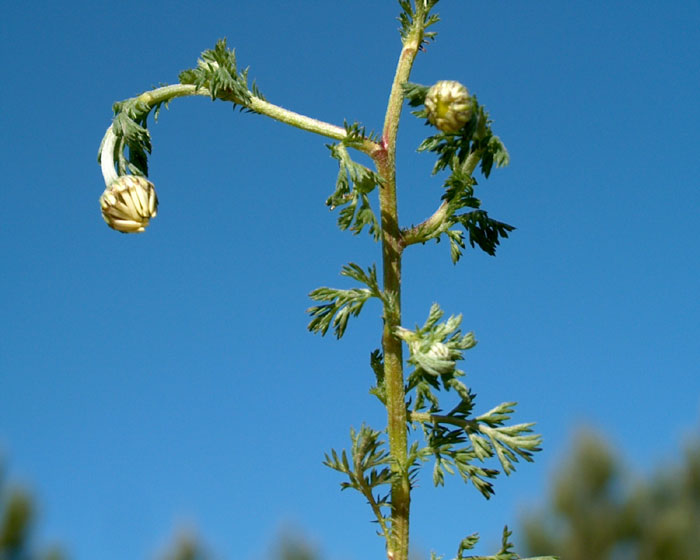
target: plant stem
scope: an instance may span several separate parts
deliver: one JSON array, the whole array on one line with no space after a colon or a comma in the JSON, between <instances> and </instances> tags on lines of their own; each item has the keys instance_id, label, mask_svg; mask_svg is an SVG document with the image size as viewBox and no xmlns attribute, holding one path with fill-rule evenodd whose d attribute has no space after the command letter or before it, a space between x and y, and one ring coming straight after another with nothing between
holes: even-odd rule
<instances>
[{"instance_id":1,"label":"plant stem","mask_svg":"<svg viewBox=\"0 0 700 560\"><path fill-rule=\"evenodd\" d=\"M337 140L342 141L347 137L347 133L345 129L283 108L253 96L248 106L251 109L256 112L298 128ZM357 149L369 155L381 149L377 143L367 139L364 139L361 144L353 145L353 147L357 146Z\"/></svg>"},{"instance_id":2,"label":"plant stem","mask_svg":"<svg viewBox=\"0 0 700 560\"><path fill-rule=\"evenodd\" d=\"M407 246L424 242L435 237L444 231L448 225L449 211L449 204L445 201L440 206L430 217L423 222L409 229L403 231L404 244ZM470 154L465 161L461 169L464 172L470 175L473 173L482 155L481 151L475 151Z\"/></svg>"},{"instance_id":3,"label":"plant stem","mask_svg":"<svg viewBox=\"0 0 700 560\"><path fill-rule=\"evenodd\" d=\"M407 458L407 429L406 400L403 372L402 341L395 336L395 329L401 323L401 256L404 245L398 221L396 189L396 140L403 101L402 85L408 81L412 66L423 37L422 27L416 23L412 33L405 40L399 59L387 107L382 138L383 149L372 156L382 180L379 196L381 217L384 292L393 297L392 305L384 304L384 326L382 340L388 422L387 427L393 474L391 493L391 539L387 544L387 555L390 560L407 560L409 547L410 485Z\"/></svg>"},{"instance_id":4,"label":"plant stem","mask_svg":"<svg viewBox=\"0 0 700 560\"><path fill-rule=\"evenodd\" d=\"M269 117L289 125L333 139L341 141L347 137L346 129L286 109L268 102L252 95L250 103L240 103L255 112ZM175 84L154 89L138 96L137 100L146 103L152 107L161 103L166 103L172 99L180 97L197 95L211 97L210 89L187 84ZM376 142L366 139L359 143L352 146L370 155L382 148Z\"/></svg>"},{"instance_id":5,"label":"plant stem","mask_svg":"<svg viewBox=\"0 0 700 560\"><path fill-rule=\"evenodd\" d=\"M364 479L360 478L358 481L360 485L361 492L365 497L373 512L381 529L382 534L388 543L391 537L389 528L386 519L381 510L380 506L377 502L372 492L372 488L365 483Z\"/></svg>"},{"instance_id":6,"label":"plant stem","mask_svg":"<svg viewBox=\"0 0 700 560\"><path fill-rule=\"evenodd\" d=\"M108 188L118 177L114 164L114 153L117 139L110 124L107 130L103 139L100 154L100 164L105 184Z\"/></svg>"}]
</instances>

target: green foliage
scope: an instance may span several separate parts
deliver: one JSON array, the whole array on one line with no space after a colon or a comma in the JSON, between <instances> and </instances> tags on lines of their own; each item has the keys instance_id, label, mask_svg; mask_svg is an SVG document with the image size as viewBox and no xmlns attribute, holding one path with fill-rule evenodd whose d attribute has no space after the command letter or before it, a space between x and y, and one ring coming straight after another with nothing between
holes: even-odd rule
<instances>
[{"instance_id":1,"label":"green foliage","mask_svg":"<svg viewBox=\"0 0 700 560\"><path fill-rule=\"evenodd\" d=\"M508 232L513 231L514 227L505 223L489 218L487 212L479 210L469 212L454 216L454 224L460 223L468 233L471 247L477 245L489 255L495 255L496 246L500 244L500 238L508 238ZM451 257L454 263L460 258L461 252L465 247L460 230L450 230L448 235L451 243Z\"/></svg>"},{"instance_id":2,"label":"green foliage","mask_svg":"<svg viewBox=\"0 0 700 560\"><path fill-rule=\"evenodd\" d=\"M344 449L340 454L336 450L332 450L330 456L326 453L324 464L329 467L346 475L348 480L340 484L342 489L352 488L358 491L366 498L368 503L372 507L377 522L381 525L383 534L387 534L387 519L382 510L390 505L389 499L390 495L388 491L374 494L381 486L391 485L392 473L390 466L391 460L388 452L385 448L385 443L380 437L380 433L364 425L357 431L351 429L351 445L350 459Z\"/></svg>"},{"instance_id":3,"label":"green foliage","mask_svg":"<svg viewBox=\"0 0 700 560\"><path fill-rule=\"evenodd\" d=\"M623 560L629 558L640 560L700 560L700 439L695 439L678 461L665 463L661 469L647 479L633 478L621 459L601 437L591 432L581 432L554 476L547 505L540 508L528 507L528 515L523 521L526 550L532 554L553 552L568 560Z\"/></svg>"},{"instance_id":4,"label":"green foliage","mask_svg":"<svg viewBox=\"0 0 700 560\"><path fill-rule=\"evenodd\" d=\"M344 126L347 136L343 139L342 144L347 147L352 147L356 148L360 146L363 141L367 140L375 142L379 142L380 138L378 134L372 130L367 134L366 127L356 122L351 124L344 120Z\"/></svg>"},{"instance_id":5,"label":"green foliage","mask_svg":"<svg viewBox=\"0 0 700 560\"><path fill-rule=\"evenodd\" d=\"M42 552L35 552L32 541L32 534L35 523L35 509L34 502L29 493L19 487L9 488L4 484L3 473L0 464L0 560L61 560L64 555L55 547Z\"/></svg>"},{"instance_id":6,"label":"green foliage","mask_svg":"<svg viewBox=\"0 0 700 560\"><path fill-rule=\"evenodd\" d=\"M473 116L457 134L440 132L427 138L419 145L418 152L433 152L438 156L432 174L447 170L451 173L445 181L443 199L447 210L444 222L429 230L422 230L421 242L434 238L439 241L442 234L449 238L452 262L457 262L466 246L464 236L466 232L471 247L477 246L489 255L494 255L501 238L508 238L508 233L514 230L513 226L490 218L487 212L481 209L481 201L473 194L477 181L472 175L475 165L479 163L483 174L487 179L494 165L498 167L506 166L509 161L508 153L502 142L491 130L491 121L484 107L478 104L476 96L472 96ZM404 95L410 106L418 107L423 106L429 87L408 82L404 87ZM426 119L426 124L430 126L425 109L412 111L417 117ZM459 225L463 229L450 229ZM459 212L465 209L472 209L465 212Z\"/></svg>"},{"instance_id":7,"label":"green foliage","mask_svg":"<svg viewBox=\"0 0 700 560\"><path fill-rule=\"evenodd\" d=\"M445 473L455 474L455 468L465 482L470 482L484 497L489 498L494 494L493 484L489 481L499 474L498 470L476 464L478 458L475 450L468 445L464 429L448 429L443 425L435 423L432 430L430 424L424 423L423 429L426 442L422 458L425 458L428 454L434 456L433 482L435 486L444 485Z\"/></svg>"},{"instance_id":8,"label":"green foliage","mask_svg":"<svg viewBox=\"0 0 700 560\"><path fill-rule=\"evenodd\" d=\"M409 363L415 367L407 376L406 393L415 392L415 401L411 412L420 412L426 410L434 414L441 411L438 397L435 392L443 388L447 391L454 390L460 398L458 411L467 414L471 412L474 394L458 379L464 376L464 372L456 368L457 361L463 359L463 352L475 346L476 341L472 332L462 335L460 328L462 316L452 316L445 322L439 322L445 314L437 304L432 304L426 324L413 331L401 327L397 329L396 335L407 343L409 350Z\"/></svg>"},{"instance_id":9,"label":"green foliage","mask_svg":"<svg viewBox=\"0 0 700 560\"><path fill-rule=\"evenodd\" d=\"M370 393L376 396L382 404L386 405L386 398L385 375L382 351L377 349L370 354L370 365L375 375L376 381L376 385L370 388Z\"/></svg>"},{"instance_id":10,"label":"green foliage","mask_svg":"<svg viewBox=\"0 0 700 560\"><path fill-rule=\"evenodd\" d=\"M410 353L409 363L415 366L413 371L408 375L408 390L424 382L439 389L441 379L446 388L454 388L463 395L466 390L462 384L459 389L455 380L464 373L456 369L456 361L463 359L463 351L474 347L476 343L473 333L468 333L462 337L459 327L463 316L452 316L444 323L439 322L444 313L437 304L432 304L428 318L423 327L417 327L414 332L399 326L396 330L396 335L407 343Z\"/></svg>"},{"instance_id":11,"label":"green foliage","mask_svg":"<svg viewBox=\"0 0 700 560\"><path fill-rule=\"evenodd\" d=\"M235 50L229 50L225 39L219 39L214 48L203 52L196 68L186 70L180 73L179 78L180 83L195 85L198 89L203 87L209 90L212 100L220 99L224 101L232 102L234 109L238 105L245 107L249 104L252 96L264 99L254 82L249 90L247 82L248 68L238 72Z\"/></svg>"},{"instance_id":12,"label":"green foliage","mask_svg":"<svg viewBox=\"0 0 700 560\"><path fill-rule=\"evenodd\" d=\"M373 297L384 299L378 284L376 266L369 267L367 274L357 264L351 263L342 268L341 275L349 277L367 286L367 288L339 289L323 287L314 290L309 294L312 300L328 302L320 305L311 307L306 311L313 317L307 328L312 332L325 335L331 324L338 339L343 336L350 316L358 316L367 300Z\"/></svg>"},{"instance_id":13,"label":"green foliage","mask_svg":"<svg viewBox=\"0 0 700 560\"><path fill-rule=\"evenodd\" d=\"M418 118L425 119L425 125L431 125L428 120L427 111L424 106L427 95L430 89L430 86L423 86L425 85L410 82L406 82L402 86L404 98L411 107L423 107L423 108L410 112Z\"/></svg>"},{"instance_id":14,"label":"green foliage","mask_svg":"<svg viewBox=\"0 0 700 560\"><path fill-rule=\"evenodd\" d=\"M481 556L465 555L465 552L473 549L479 541L479 535L475 533L464 538L460 543L458 550L457 555L453 560L518 560L522 558L513 551L514 546L510 539L512 533L507 526L503 529L501 549L495 555L487 556ZM549 556L543 557L521 559L524 560L557 560L556 557ZM431 553L431 560L439 560L435 553Z\"/></svg>"},{"instance_id":15,"label":"green foliage","mask_svg":"<svg viewBox=\"0 0 700 560\"><path fill-rule=\"evenodd\" d=\"M418 147L419 152L427 151L435 153L438 157L433 169L433 175L445 169L454 170L465 165L470 155L475 155L481 158L481 171L487 179L495 162L498 167L508 166L509 160L509 155L505 147L498 137L493 134L491 127L492 121L484 107L479 104L476 95L471 95L473 116L459 132L453 133L440 132L425 139ZM422 90L412 83L414 89L408 88L408 92L415 92L409 100L410 105L418 99ZM422 118L424 111L417 111L413 113Z\"/></svg>"},{"instance_id":16,"label":"green foliage","mask_svg":"<svg viewBox=\"0 0 700 560\"><path fill-rule=\"evenodd\" d=\"M462 334L460 330L461 316L452 316L442 323L444 313L436 304L431 307L428 319L422 327L411 330L399 327L395 334L407 343L410 354L407 362L414 366L407 378L406 393L416 392L410 420L421 425L425 441L424 447L415 442L409 453L408 460L411 481L415 481L420 463L430 457L434 458L433 480L436 486L444 484L445 473L453 474L457 471L465 482L471 482L487 499L495 492L490 481L499 474L498 470L480 465L484 461L495 457L506 474L510 474L520 458L531 461L533 453L539 450L540 436L531 433L533 423L508 425L516 403L504 403L479 416L471 417L475 395L459 380L465 374L456 367L457 361L463 359L463 352L476 344L472 333ZM341 483L342 488L353 488L361 492L371 504L380 507L387 505L388 496L377 495L370 499L377 486L390 483L387 454L380 450L383 443L378 437L379 433L363 426L359 433L351 432L353 445L349 456L344 450L340 455L334 449L325 464L347 475L350 481ZM378 290L374 273L366 274L356 264L343 272L374 288L355 291L350 298L347 290L335 291L335 305L322 308L325 323L316 325L314 330L325 332L330 325L334 310L348 309L348 300L364 304L373 289ZM371 390L382 402L386 400L382 354L378 349L371 354L370 362L378 383ZM437 392L441 389L455 391L460 401L447 413L443 415ZM342 333L345 324L338 322ZM321 296L327 300L329 295L323 292Z\"/></svg>"},{"instance_id":17,"label":"green foliage","mask_svg":"<svg viewBox=\"0 0 700 560\"><path fill-rule=\"evenodd\" d=\"M521 457L531 463L533 453L540 450L541 436L532 433L532 423L524 423L512 425L504 425L511 417L515 403L504 403L485 414L471 419L468 414L474 403L474 395L470 394L470 399L463 400L447 414L431 414L429 418L424 419L415 413L412 418L420 421L427 445L422 451L422 458L432 454L435 460L433 475L433 481L436 486L444 484L444 473L454 474L455 468L465 482L471 482L487 500L494 493L493 484L489 481L499 474L498 470L481 466L484 461L495 456L506 475L511 474L515 469L515 465Z\"/></svg>"},{"instance_id":18,"label":"green foliage","mask_svg":"<svg viewBox=\"0 0 700 560\"><path fill-rule=\"evenodd\" d=\"M515 403L504 403L477 417L471 416L474 407L475 395L460 379L465 374L456 367L457 360L463 360L463 352L476 345L472 332L463 336L460 330L461 316L451 316L444 322L439 322L445 313L434 303L424 326L411 331L400 326L395 334L407 343L410 354L408 361L415 368L409 373L406 392L415 391L415 402L411 411L411 419L421 425L426 444L417 454L416 460L424 460L430 456L434 457L433 481L435 485L443 485L445 473L453 474L457 471L465 482L470 482L488 499L494 492L491 480L499 474L498 470L475 464L496 457L506 475L512 473L519 458L532 462L532 454L540 449L541 436L532 433L533 423L506 425L514 411ZM443 415L438 393L442 389L455 391L460 399L448 413Z\"/></svg>"},{"instance_id":19,"label":"green foliage","mask_svg":"<svg viewBox=\"0 0 700 560\"><path fill-rule=\"evenodd\" d=\"M480 209L481 201L474 196L474 188L477 183L470 173L457 166L445 182L445 192L442 198L446 202L448 219L443 229L451 242L451 255L454 263L458 261L465 246L462 231L447 229L459 223L468 234L471 247L478 245L483 251L490 255L495 255L496 248L500 243L500 238L507 238L509 232L514 230L514 227L499 221L489 218L488 213ZM475 209L466 212L458 213L465 208Z\"/></svg>"},{"instance_id":20,"label":"green foliage","mask_svg":"<svg viewBox=\"0 0 700 560\"><path fill-rule=\"evenodd\" d=\"M456 560L515 560L519 557L513 551L513 545L510 541L510 537L513 533L504 527L502 538L502 544L501 548L497 554L492 556L465 556L464 553L469 550L473 549L478 541L478 534L474 534L467 537L461 542L458 551Z\"/></svg>"},{"instance_id":21,"label":"green foliage","mask_svg":"<svg viewBox=\"0 0 700 560\"><path fill-rule=\"evenodd\" d=\"M499 405L484 414L477 417L478 431L469 431L469 438L480 460L491 457L495 454L505 473L510 475L515 469L515 464L519 457L531 463L533 452L540 451L541 436L531 433L534 423L523 423L509 426L503 425L509 421L517 403L513 402L507 402Z\"/></svg>"},{"instance_id":22,"label":"green foliage","mask_svg":"<svg viewBox=\"0 0 700 560\"><path fill-rule=\"evenodd\" d=\"M152 149L150 134L147 128L147 119L152 109L158 114L161 104L152 106L140 96L120 102L114 103L113 108L115 116L112 124L112 128L117 138L113 160L117 162L119 176L129 173L141 176L148 176L148 157ZM98 155L98 161L102 150L101 145ZM128 156L124 153L128 149Z\"/></svg>"},{"instance_id":23,"label":"green foliage","mask_svg":"<svg viewBox=\"0 0 700 560\"><path fill-rule=\"evenodd\" d=\"M343 206L339 213L338 225L341 230L349 230L358 235L366 225L373 238L378 241L381 232L379 224L370 204L369 195L382 180L377 174L366 167L353 161L350 157L346 148L343 144L327 145L331 152L331 156L339 162L339 171L336 182L336 188L333 194L327 199L326 204L332 210ZM362 137L354 134L349 141L353 142ZM359 134L365 132L360 130Z\"/></svg>"},{"instance_id":24,"label":"green foliage","mask_svg":"<svg viewBox=\"0 0 700 560\"><path fill-rule=\"evenodd\" d=\"M155 101L147 92L142 95L115 103L113 109L115 116L112 124L112 128L117 138L113 159L117 164L119 176L129 173L142 176L148 176L148 157L151 153L152 145L147 120L152 110L156 120L163 105L167 105L167 101ZM196 68L183 71L179 76L180 84L194 85L196 89L206 88L210 93L212 100L219 99L233 103L234 110L238 104L248 111L247 106L253 96L264 99L254 82L249 89L247 82L248 68L238 72L234 51L227 48L226 39L218 40L214 48L203 52ZM102 150L102 145L98 154L98 161Z\"/></svg>"},{"instance_id":25,"label":"green foliage","mask_svg":"<svg viewBox=\"0 0 700 560\"><path fill-rule=\"evenodd\" d=\"M461 230L449 229L460 224L469 237L469 242L472 247L478 246L488 254L494 255L501 238L508 238L508 232L515 230L513 226L490 218L487 212L480 209L481 201L474 196L474 188L478 183L472 175L473 162L480 158L482 171L487 179L495 161L498 166L505 166L508 162L508 154L500 140L492 134L488 115L473 95L474 116L458 134L439 133L424 140L417 150L435 152L438 157L433 170L434 174L447 168L452 172L444 182L445 192L442 197L448 206L448 222L444 229L450 241L452 262L458 261L465 246ZM465 208L475 209L460 213Z\"/></svg>"},{"instance_id":26,"label":"green foliage","mask_svg":"<svg viewBox=\"0 0 700 560\"><path fill-rule=\"evenodd\" d=\"M414 10L410 0L399 0L399 4L402 10L398 18L401 25L400 29L401 37L405 42L416 27L416 19L419 22L418 29L422 30L423 36L421 43L421 47L431 40L435 40L436 32L426 32L424 30L438 22L439 18L437 14L429 13L439 0L415 0L416 7Z\"/></svg>"}]
</instances>

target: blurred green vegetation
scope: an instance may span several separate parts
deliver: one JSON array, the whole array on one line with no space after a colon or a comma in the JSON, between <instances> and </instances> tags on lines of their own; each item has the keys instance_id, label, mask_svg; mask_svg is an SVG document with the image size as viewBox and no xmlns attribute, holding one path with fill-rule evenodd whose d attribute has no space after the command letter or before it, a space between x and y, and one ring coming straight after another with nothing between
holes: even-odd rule
<instances>
[{"instance_id":1,"label":"blurred green vegetation","mask_svg":"<svg viewBox=\"0 0 700 560\"><path fill-rule=\"evenodd\" d=\"M176 537L168 552L162 558L162 560L208 560L212 557L206 550L200 540L194 534L186 533L182 533Z\"/></svg>"},{"instance_id":2,"label":"blurred green vegetation","mask_svg":"<svg viewBox=\"0 0 700 560\"><path fill-rule=\"evenodd\" d=\"M35 523L36 511L33 501L28 491L19 486L13 486L6 483L4 473L0 464L0 560L63 560L64 557L59 548L55 547L40 551L35 550L33 543L33 531Z\"/></svg>"},{"instance_id":3,"label":"blurred green vegetation","mask_svg":"<svg viewBox=\"0 0 700 560\"><path fill-rule=\"evenodd\" d=\"M284 533L275 540L270 553L266 556L267 560L319 560L319 556L308 541L296 533ZM186 533L175 537L169 551L163 556L161 560L217 560L221 557L216 555L207 549L203 541L194 534Z\"/></svg>"},{"instance_id":4,"label":"blurred green vegetation","mask_svg":"<svg viewBox=\"0 0 700 560\"><path fill-rule=\"evenodd\" d=\"M514 533L523 540L520 549L523 555L557 554L564 560L700 560L700 437L691 443L680 456L663 465L647 478L634 477L618 454L600 435L588 431L578 434L565 460L556 470L544 505L530 510L523 518L521 529ZM68 556L58 547L37 547L35 534L36 506L29 492L20 486L7 483L0 466L0 560L65 560ZM318 560L321 556L296 532L281 534L267 556L268 560ZM175 536L167 551L159 557L163 560L212 560L219 557L208 550L200 538L190 532Z\"/></svg>"},{"instance_id":5,"label":"blurred green vegetation","mask_svg":"<svg viewBox=\"0 0 700 560\"><path fill-rule=\"evenodd\" d=\"M35 532L37 519L37 511L33 497L27 489L7 482L0 463L0 560L65 560L69 557L57 546L37 548ZM213 560L218 557L208 549L202 539L192 532L180 532L174 537L164 553L159 556L160 560ZM318 560L319 557L308 542L297 534L283 533L277 540L268 556L270 560Z\"/></svg>"},{"instance_id":6,"label":"blurred green vegetation","mask_svg":"<svg viewBox=\"0 0 700 560\"><path fill-rule=\"evenodd\" d=\"M700 438L690 444L680 458L664 465L646 479L635 477L627 470L621 458L601 436L589 431L578 435L567 458L558 468L552 481L546 505L525 515L520 536L524 541L523 552L531 555L556 554L564 560L700 560Z\"/></svg>"}]
</instances>

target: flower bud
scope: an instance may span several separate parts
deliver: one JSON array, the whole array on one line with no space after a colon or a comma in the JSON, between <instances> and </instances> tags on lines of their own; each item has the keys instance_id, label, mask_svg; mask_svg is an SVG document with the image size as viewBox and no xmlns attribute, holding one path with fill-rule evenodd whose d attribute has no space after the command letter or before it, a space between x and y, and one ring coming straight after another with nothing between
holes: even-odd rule
<instances>
[{"instance_id":1,"label":"flower bud","mask_svg":"<svg viewBox=\"0 0 700 560\"><path fill-rule=\"evenodd\" d=\"M428 357L440 360L450 360L450 351L448 347L444 343L440 342L434 342L431 346L427 353Z\"/></svg>"},{"instance_id":2,"label":"flower bud","mask_svg":"<svg viewBox=\"0 0 700 560\"><path fill-rule=\"evenodd\" d=\"M463 85L456 81L439 81L429 89L425 101L429 122L445 133L456 133L470 120L472 112L472 103L467 88Z\"/></svg>"},{"instance_id":3,"label":"flower bud","mask_svg":"<svg viewBox=\"0 0 700 560\"><path fill-rule=\"evenodd\" d=\"M452 357L449 347L444 343L436 341L432 343L428 351L420 354L414 354L413 357L423 369L427 373L437 376L451 373L455 368L455 361Z\"/></svg>"},{"instance_id":4,"label":"flower bud","mask_svg":"<svg viewBox=\"0 0 700 560\"><path fill-rule=\"evenodd\" d=\"M156 217L158 202L154 185L144 177L132 175L122 175L110 184L100 197L100 202L103 218L110 227L123 233L139 233L144 231L151 218Z\"/></svg>"}]
</instances>

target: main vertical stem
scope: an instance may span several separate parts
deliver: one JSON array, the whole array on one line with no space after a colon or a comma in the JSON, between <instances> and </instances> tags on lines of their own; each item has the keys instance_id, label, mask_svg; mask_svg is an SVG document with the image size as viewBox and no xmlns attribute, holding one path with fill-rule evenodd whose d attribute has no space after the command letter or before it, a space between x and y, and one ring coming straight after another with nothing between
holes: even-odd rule
<instances>
[{"instance_id":1,"label":"main vertical stem","mask_svg":"<svg viewBox=\"0 0 700 560\"><path fill-rule=\"evenodd\" d=\"M384 179L380 195L381 212L384 292L392 296L391 305L385 305L382 342L384 361L384 377L387 399L388 433L390 452L393 463L392 467L394 474L391 492L391 524L392 532L387 551L389 560L407 560L408 554L410 499L410 487L406 462L407 454L407 425L403 371L402 342L394 334L395 328L401 323L401 256L402 250L400 230L398 226L395 181L395 173L389 164L390 159L382 156L377 159L378 170Z\"/></svg>"},{"instance_id":2,"label":"main vertical stem","mask_svg":"<svg viewBox=\"0 0 700 560\"><path fill-rule=\"evenodd\" d=\"M407 435L406 397L403 370L402 341L395 336L395 328L401 324L401 262L403 242L398 220L396 188L396 141L401 110L403 102L403 84L407 82L415 57L423 37L422 28L416 25L413 33L405 38L393 83L386 114L382 139L382 149L374 153L373 157L382 180L380 195L384 292L391 298L389 304L385 304L382 343L384 358L384 379L387 398L388 438L394 476L391 491L391 538L387 545L388 560L408 560L409 544L410 492Z\"/></svg>"}]
</instances>

